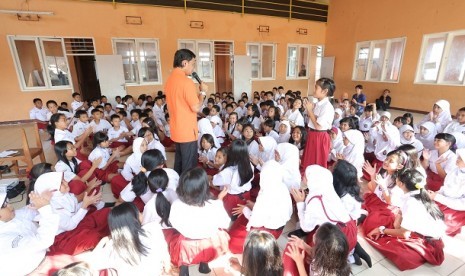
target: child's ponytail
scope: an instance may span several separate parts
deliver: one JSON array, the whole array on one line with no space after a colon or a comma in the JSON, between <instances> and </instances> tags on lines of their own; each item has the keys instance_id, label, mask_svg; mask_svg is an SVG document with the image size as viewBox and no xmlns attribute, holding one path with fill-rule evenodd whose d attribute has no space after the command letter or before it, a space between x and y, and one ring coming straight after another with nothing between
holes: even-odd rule
<instances>
[{"instance_id":1,"label":"child's ponytail","mask_svg":"<svg viewBox=\"0 0 465 276\"><path fill-rule=\"evenodd\" d=\"M146 172L150 172L160 166L164 164L164 158L161 152L156 149L151 149L153 150L148 150L142 154L141 161L142 168L140 172L134 177L132 181L133 191L137 196L143 195L147 190L148 186L147 182L148 180Z\"/></svg>"},{"instance_id":2,"label":"child's ponytail","mask_svg":"<svg viewBox=\"0 0 465 276\"><path fill-rule=\"evenodd\" d=\"M166 189L168 185L169 179L167 174L165 170L161 169L156 169L151 172L148 178L148 186L152 193L156 194L155 208L157 213L161 219L160 224L164 224L167 226L171 227L171 223L169 221L169 217L170 213L171 205L163 193Z\"/></svg>"}]
</instances>

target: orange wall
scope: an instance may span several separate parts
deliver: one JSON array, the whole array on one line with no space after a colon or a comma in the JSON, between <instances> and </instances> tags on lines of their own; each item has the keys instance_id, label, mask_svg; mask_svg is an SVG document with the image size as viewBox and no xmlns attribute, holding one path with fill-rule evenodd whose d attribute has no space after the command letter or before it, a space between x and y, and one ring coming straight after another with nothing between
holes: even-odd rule
<instances>
[{"instance_id":1,"label":"orange wall","mask_svg":"<svg viewBox=\"0 0 465 276\"><path fill-rule=\"evenodd\" d=\"M269 90L274 86L282 85L286 88L307 92L307 80L285 81L287 50L287 43L323 45L325 40L326 24L322 23L261 16L234 14L230 13L189 10L185 13L182 9L177 9L118 4L115 9L111 3L61 0L30 0L29 10L46 11L53 11L55 16L45 16L38 22L28 22L18 21L15 15L0 14L0 58L1 62L0 89L4 97L0 104L0 121L28 118L28 111L32 106L32 99L39 96L44 101L54 98L57 102L66 101L71 102L71 89L34 92L21 92L6 35L93 37L97 54L112 54L111 38L158 38L160 42L160 51L163 82L167 79L171 69L173 56L177 46L177 39L192 39L225 40L234 41L235 55L246 55L246 42L277 42L276 81L253 81L253 90ZM128 93L137 96L142 93L154 93L162 88L162 86L128 86ZM0 2L0 9L20 9L21 0ZM125 25L125 16L142 16L143 25ZM191 29L188 23L192 20L204 21L205 29ZM257 30L258 25L270 25L270 34L260 34ZM303 36L296 33L297 28L307 28L309 35ZM14 105L9 101L14 99Z\"/></svg>"},{"instance_id":2,"label":"orange wall","mask_svg":"<svg viewBox=\"0 0 465 276\"><path fill-rule=\"evenodd\" d=\"M369 102L381 95L382 91L386 88L391 89L392 105L396 107L427 111L431 110L433 103L438 99L446 99L450 101L452 114L464 105L465 95L465 86L426 85L414 84L414 80L421 47L422 39L424 34L443 32L465 29L464 10L465 12L465 0L450 0L446 1L432 0L341 0L331 0L325 47L325 56L335 56L335 67L334 74L337 87L336 97L340 97L344 92L353 93L355 84L363 83ZM362 41L402 37L407 37L399 84L351 81L353 68L356 42Z\"/></svg>"}]
</instances>

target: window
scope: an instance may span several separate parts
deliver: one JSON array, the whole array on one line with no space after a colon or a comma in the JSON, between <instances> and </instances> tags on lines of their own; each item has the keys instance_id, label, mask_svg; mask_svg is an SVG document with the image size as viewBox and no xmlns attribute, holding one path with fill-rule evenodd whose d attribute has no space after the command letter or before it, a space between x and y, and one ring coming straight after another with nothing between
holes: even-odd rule
<instances>
[{"instance_id":1,"label":"window","mask_svg":"<svg viewBox=\"0 0 465 276\"><path fill-rule=\"evenodd\" d=\"M465 30L453 32L436 34L424 35L422 46L415 82L420 83L440 84L449 85L465 85Z\"/></svg>"},{"instance_id":2,"label":"window","mask_svg":"<svg viewBox=\"0 0 465 276\"><path fill-rule=\"evenodd\" d=\"M114 39L113 41L114 53L122 56L123 64L123 69L126 83L131 84L161 84L162 80L161 79L159 45L158 40L154 39Z\"/></svg>"},{"instance_id":3,"label":"window","mask_svg":"<svg viewBox=\"0 0 465 276\"><path fill-rule=\"evenodd\" d=\"M247 43L247 55L251 57L252 69L252 79L275 79L275 54L276 50L274 44Z\"/></svg>"},{"instance_id":4,"label":"window","mask_svg":"<svg viewBox=\"0 0 465 276\"><path fill-rule=\"evenodd\" d=\"M69 66L65 54L63 38L31 37L24 37L8 36L9 40L10 48L13 54L21 89L25 91L30 90L37 90L58 89L71 88L70 83Z\"/></svg>"},{"instance_id":5,"label":"window","mask_svg":"<svg viewBox=\"0 0 465 276\"><path fill-rule=\"evenodd\" d=\"M288 45L287 75L286 75L288 79L301 78L308 78L309 60L309 45L292 45Z\"/></svg>"},{"instance_id":6,"label":"window","mask_svg":"<svg viewBox=\"0 0 465 276\"><path fill-rule=\"evenodd\" d=\"M360 81L387 82L398 82L399 80L402 59L405 43L405 38L397 38L393 39L390 39L374 41L357 42L353 74L352 79Z\"/></svg>"},{"instance_id":7,"label":"window","mask_svg":"<svg viewBox=\"0 0 465 276\"><path fill-rule=\"evenodd\" d=\"M213 50L214 52L213 42L211 41L184 40L180 40L178 44L178 49L188 49L192 51L196 56L197 63L195 70L199 76L202 81L209 82L214 82L214 57Z\"/></svg>"}]
</instances>

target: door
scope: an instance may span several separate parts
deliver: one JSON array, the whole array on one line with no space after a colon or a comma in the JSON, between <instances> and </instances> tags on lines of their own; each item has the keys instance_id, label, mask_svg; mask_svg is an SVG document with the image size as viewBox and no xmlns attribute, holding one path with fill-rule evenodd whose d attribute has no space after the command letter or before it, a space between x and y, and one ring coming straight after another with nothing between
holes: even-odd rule
<instances>
[{"instance_id":1,"label":"door","mask_svg":"<svg viewBox=\"0 0 465 276\"><path fill-rule=\"evenodd\" d=\"M125 79L124 77L122 55L96 55L96 64L97 74L99 81L100 86L101 94L106 96L108 100L113 106L116 104L115 97L118 96L124 97L127 93L126 92Z\"/></svg>"},{"instance_id":2,"label":"door","mask_svg":"<svg viewBox=\"0 0 465 276\"><path fill-rule=\"evenodd\" d=\"M81 93L82 98L85 100L89 100L93 98L100 98L101 94L99 83L97 76L95 65L95 56L70 56L73 60L76 68L75 70L77 75L78 87L75 87L75 90Z\"/></svg>"},{"instance_id":3,"label":"door","mask_svg":"<svg viewBox=\"0 0 465 276\"><path fill-rule=\"evenodd\" d=\"M250 56L243 55L237 56L237 54L234 58L234 79L233 83L234 99L240 99L241 93L246 92L250 99L252 95L252 83L251 79L252 75L252 61Z\"/></svg>"}]
</instances>

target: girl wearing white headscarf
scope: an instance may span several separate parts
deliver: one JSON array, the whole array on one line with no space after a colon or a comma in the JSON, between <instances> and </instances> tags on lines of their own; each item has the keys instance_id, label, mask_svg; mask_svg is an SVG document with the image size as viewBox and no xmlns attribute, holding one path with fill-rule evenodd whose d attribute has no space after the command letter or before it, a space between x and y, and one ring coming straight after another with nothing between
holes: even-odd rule
<instances>
[{"instance_id":1,"label":"girl wearing white headscarf","mask_svg":"<svg viewBox=\"0 0 465 276\"><path fill-rule=\"evenodd\" d=\"M231 239L229 245L231 252L235 253L242 253L244 242L249 230L258 229L266 231L270 233L278 240L286 224L292 215L292 204L291 197L286 186L283 182L283 178L286 172L281 169L280 164L274 160L270 160L263 165L260 181L260 190L255 203L248 202L248 204L238 206L233 214L237 215L244 214L233 223L229 232Z\"/></svg>"},{"instance_id":2,"label":"girl wearing white headscarf","mask_svg":"<svg viewBox=\"0 0 465 276\"><path fill-rule=\"evenodd\" d=\"M448 101L444 100L438 100L433 106L433 110L426 115L425 115L423 119L420 123L420 125L425 122L430 122L434 123L437 133L442 133L445 128L452 120L450 109L450 104Z\"/></svg>"},{"instance_id":3,"label":"girl wearing white headscarf","mask_svg":"<svg viewBox=\"0 0 465 276\"><path fill-rule=\"evenodd\" d=\"M343 138L345 147L342 153L344 159L353 165L354 165L357 170L357 174L360 179L363 175L362 167L365 161L364 156L364 152L365 140L364 136L360 131L351 129L343 132L344 140Z\"/></svg>"},{"instance_id":4,"label":"girl wearing white headscarf","mask_svg":"<svg viewBox=\"0 0 465 276\"><path fill-rule=\"evenodd\" d=\"M442 187L436 192L429 191L430 197L435 200L441 210L444 214L445 219L444 221L447 227L446 234L452 237L461 232L461 227L465 225L465 149L457 149L456 153L457 155L456 168L451 172L447 174Z\"/></svg>"},{"instance_id":5,"label":"girl wearing white headscarf","mask_svg":"<svg viewBox=\"0 0 465 276\"><path fill-rule=\"evenodd\" d=\"M279 128L279 137L277 142L280 143L288 143L291 135L291 129L290 122L287 120L283 120L280 125Z\"/></svg>"},{"instance_id":6,"label":"girl wearing white headscarf","mask_svg":"<svg viewBox=\"0 0 465 276\"><path fill-rule=\"evenodd\" d=\"M434 123L428 121L420 124L419 128L419 132L420 133L416 134L416 138L422 143L424 148L430 150L434 150L434 137L436 136L437 132Z\"/></svg>"},{"instance_id":7,"label":"girl wearing white headscarf","mask_svg":"<svg viewBox=\"0 0 465 276\"><path fill-rule=\"evenodd\" d=\"M370 134L374 136L375 144L375 149L374 153L376 157L375 163L380 167L383 162L386 158L388 153L396 149L400 144L400 136L397 127L390 122L391 115L388 111L379 112L380 116L380 123L376 126L370 130Z\"/></svg>"},{"instance_id":8,"label":"girl wearing white headscarf","mask_svg":"<svg viewBox=\"0 0 465 276\"><path fill-rule=\"evenodd\" d=\"M264 136L258 138L259 142L259 149L257 155L251 155L250 158L251 161L258 170L261 170L261 166L266 162L272 159L274 159L275 155L275 150L277 146L277 143L275 139L270 136Z\"/></svg>"},{"instance_id":9,"label":"girl wearing white headscarf","mask_svg":"<svg viewBox=\"0 0 465 276\"><path fill-rule=\"evenodd\" d=\"M139 173L141 168L141 159L142 155L147 149L147 143L144 138L140 137L137 138L133 140L133 152L126 160L122 172L121 170L121 175L123 176L126 181L131 181L135 175Z\"/></svg>"},{"instance_id":10,"label":"girl wearing white headscarf","mask_svg":"<svg viewBox=\"0 0 465 276\"><path fill-rule=\"evenodd\" d=\"M209 134L213 136L216 148L220 148L221 146L214 132L211 124L209 119L205 118L203 118L198 121L198 132L199 130L198 137L198 146L200 149L201 138L203 135L208 133Z\"/></svg>"},{"instance_id":11,"label":"girl wearing white headscarf","mask_svg":"<svg viewBox=\"0 0 465 276\"><path fill-rule=\"evenodd\" d=\"M337 155L341 153L343 153L342 152L344 148L342 132L339 128L333 127L332 128L330 132L331 144L330 158L328 159L332 161L337 161Z\"/></svg>"},{"instance_id":12,"label":"girl wearing white headscarf","mask_svg":"<svg viewBox=\"0 0 465 276\"><path fill-rule=\"evenodd\" d=\"M289 143L282 143L277 146L276 150L277 154L275 155L276 161L280 162L283 172L284 172L283 181L290 191L293 189L299 189L301 181L301 175L299 170L300 160L299 154L299 150L296 146Z\"/></svg>"},{"instance_id":13,"label":"girl wearing white headscarf","mask_svg":"<svg viewBox=\"0 0 465 276\"><path fill-rule=\"evenodd\" d=\"M87 193L79 204L74 194L69 193L69 187L66 181L63 180L63 173L55 172L50 172L40 176L35 183L34 188L35 192L40 194L45 191L49 190L54 191L50 200L50 204L54 213L58 214L60 218L58 231L56 235L54 244L49 248L49 255L62 254L75 255L94 248L102 238L109 234L107 220L110 208L104 208L93 212L89 214L88 208L92 205L98 205L101 209L104 205L101 201L101 193L92 192L89 196Z\"/></svg>"},{"instance_id":14,"label":"girl wearing white headscarf","mask_svg":"<svg viewBox=\"0 0 465 276\"><path fill-rule=\"evenodd\" d=\"M346 236L349 248L349 252L353 250L357 242L357 227L355 222L350 216L334 189L333 182L333 177L330 171L318 165L311 165L306 168L305 175L309 192L306 198L303 191L295 190L292 192L298 212L299 222L303 231L308 232L306 243L313 247L313 236L320 225L327 222L338 226ZM297 271L294 260L285 253L283 256L284 271L284 275L297 275L295 274L285 274L288 272ZM290 250L288 248L293 241L293 237L287 245L285 252Z\"/></svg>"},{"instance_id":15,"label":"girl wearing white headscarf","mask_svg":"<svg viewBox=\"0 0 465 276\"><path fill-rule=\"evenodd\" d=\"M409 125L404 125L399 129L400 135L400 140L402 145L408 144L414 146L417 151L417 153L421 154L421 152L423 149L423 144L415 138L414 129Z\"/></svg>"}]
</instances>

